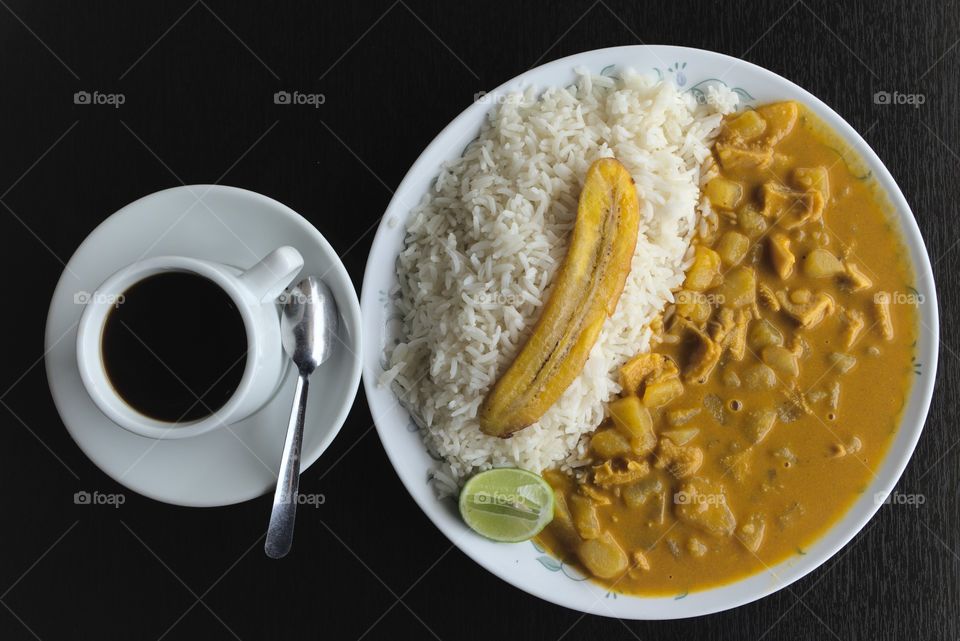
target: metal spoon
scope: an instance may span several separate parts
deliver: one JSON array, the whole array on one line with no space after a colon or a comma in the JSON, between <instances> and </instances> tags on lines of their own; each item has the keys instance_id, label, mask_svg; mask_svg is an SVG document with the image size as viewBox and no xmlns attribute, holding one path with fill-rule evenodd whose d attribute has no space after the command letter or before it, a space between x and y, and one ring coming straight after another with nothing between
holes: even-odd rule
<instances>
[{"instance_id":1,"label":"metal spoon","mask_svg":"<svg viewBox=\"0 0 960 641\"><path fill-rule=\"evenodd\" d=\"M337 306L331 290L322 282L309 275L289 290L282 310L281 333L283 348L300 371L290 419L287 430L272 511L264 548L268 558L283 558L289 551L292 544L297 503L302 436L310 376L319 365L328 359L332 351L338 324Z\"/></svg>"}]
</instances>

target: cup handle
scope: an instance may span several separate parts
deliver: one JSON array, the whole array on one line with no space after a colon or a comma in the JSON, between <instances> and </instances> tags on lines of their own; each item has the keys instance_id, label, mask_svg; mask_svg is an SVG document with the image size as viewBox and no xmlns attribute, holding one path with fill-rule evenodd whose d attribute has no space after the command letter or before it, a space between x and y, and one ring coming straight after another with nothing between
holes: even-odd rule
<instances>
[{"instance_id":1,"label":"cup handle","mask_svg":"<svg viewBox=\"0 0 960 641\"><path fill-rule=\"evenodd\" d=\"M240 275L239 280L251 292L258 302L263 303L277 299L300 271L304 263L302 256L296 249L290 246L282 246L273 251Z\"/></svg>"}]
</instances>

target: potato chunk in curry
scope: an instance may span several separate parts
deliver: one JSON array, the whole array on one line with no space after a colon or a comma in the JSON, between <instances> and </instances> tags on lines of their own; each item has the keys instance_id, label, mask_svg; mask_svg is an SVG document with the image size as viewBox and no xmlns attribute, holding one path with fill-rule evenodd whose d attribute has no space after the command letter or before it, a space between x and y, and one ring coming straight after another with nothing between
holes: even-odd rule
<instances>
[{"instance_id":1,"label":"potato chunk in curry","mask_svg":"<svg viewBox=\"0 0 960 641\"><path fill-rule=\"evenodd\" d=\"M675 497L675 514L680 521L708 534L719 537L730 536L736 527L736 519L727 502L723 487L720 483L703 478L693 478L680 486Z\"/></svg>"}]
</instances>

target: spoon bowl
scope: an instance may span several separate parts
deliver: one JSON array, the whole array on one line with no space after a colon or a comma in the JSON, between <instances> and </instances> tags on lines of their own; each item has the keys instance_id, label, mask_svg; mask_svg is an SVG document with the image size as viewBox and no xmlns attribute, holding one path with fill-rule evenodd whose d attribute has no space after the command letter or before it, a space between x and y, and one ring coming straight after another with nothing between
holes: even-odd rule
<instances>
[{"instance_id":1,"label":"spoon bowl","mask_svg":"<svg viewBox=\"0 0 960 641\"><path fill-rule=\"evenodd\" d=\"M337 307L332 292L324 282L309 276L290 288L280 299L283 304L281 322L281 340L285 351L290 357L301 373L312 373L316 368L330 357L336 336L338 321Z\"/></svg>"}]
</instances>

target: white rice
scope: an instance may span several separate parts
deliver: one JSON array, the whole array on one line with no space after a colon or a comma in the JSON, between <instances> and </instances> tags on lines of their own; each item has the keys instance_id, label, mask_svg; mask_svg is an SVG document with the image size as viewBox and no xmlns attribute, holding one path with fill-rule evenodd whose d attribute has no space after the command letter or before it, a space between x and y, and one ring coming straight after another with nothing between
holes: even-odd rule
<instances>
[{"instance_id":1,"label":"white rice","mask_svg":"<svg viewBox=\"0 0 960 641\"><path fill-rule=\"evenodd\" d=\"M428 449L439 461L434 477L439 493L452 493L469 474L492 467L515 466L537 472L555 465L577 467L585 463L585 436L604 419L605 404L620 391L615 371L625 360L650 347L650 324L673 299L672 292L682 283L690 242L697 228L701 170L722 115L736 108L737 95L725 90L711 90L704 106L669 83L628 72L620 78L591 75L580 69L575 87L550 89L539 96L532 90L507 96L491 113L480 134L459 159L443 167L432 190L411 213L397 267L399 283L392 295L403 320L398 343L390 352L381 384L390 384L417 423ZM582 372L540 421L504 440L481 434L475 415L486 394L522 346L548 297L551 280L565 254L583 178L594 159L615 155L633 174L641 201L641 225L632 268L615 314L607 320Z\"/></svg>"}]
</instances>

